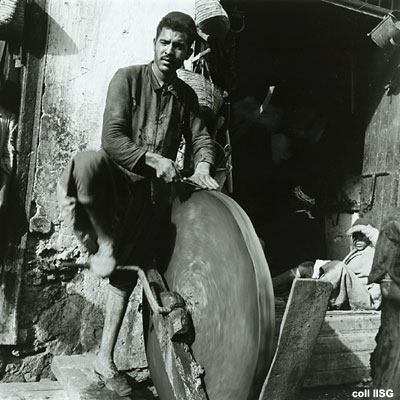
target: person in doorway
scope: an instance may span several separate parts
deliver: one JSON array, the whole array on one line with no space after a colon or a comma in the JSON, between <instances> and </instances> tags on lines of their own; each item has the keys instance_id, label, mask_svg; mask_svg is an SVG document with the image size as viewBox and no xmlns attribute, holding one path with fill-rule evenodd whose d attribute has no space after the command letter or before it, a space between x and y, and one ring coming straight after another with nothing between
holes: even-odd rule
<instances>
[{"instance_id":1,"label":"person in doorway","mask_svg":"<svg viewBox=\"0 0 400 400\"><path fill-rule=\"evenodd\" d=\"M13 167L13 153L12 139L17 127L17 123L15 115L13 114L0 104L0 215L4 213L6 209Z\"/></svg>"},{"instance_id":2,"label":"person in doorway","mask_svg":"<svg viewBox=\"0 0 400 400\"><path fill-rule=\"evenodd\" d=\"M332 283L333 287L330 299L330 309L363 309L365 310L376 309L380 306L381 300L380 288L378 284L368 282L368 278L371 270L375 252L375 246L377 242L379 232L366 218L359 218L353 224L347 233L352 234L353 248L342 261L330 261L324 262L318 259L316 263L310 262L305 262L294 268L274 278L273 283L277 290L281 286L291 282L295 278L316 278L328 280Z\"/></svg>"},{"instance_id":3,"label":"person in doorway","mask_svg":"<svg viewBox=\"0 0 400 400\"><path fill-rule=\"evenodd\" d=\"M191 47L196 35L195 23L191 17L181 12L170 12L159 22L154 41L154 60L147 65L136 65L118 69L109 86L103 120L102 149L96 152L88 151L79 153L69 162L60 179L58 189L62 215L66 223L72 225L77 235L92 254L88 261L94 273L103 278L109 277L109 289L103 333L99 351L94 365L95 371L108 388L126 397L131 391L124 375L118 372L113 360L113 351L129 298L137 280L137 276L127 276L125 272L116 269L117 265L151 265L156 245L154 229L148 228L168 224L171 199L171 183L179 178L179 172L175 163L178 148L183 136L193 155L195 168L191 180L203 188L213 190L219 187L209 173L214 161L214 146L200 115L197 97L192 89L176 76L176 71L192 53Z\"/></svg>"},{"instance_id":4,"label":"person in doorway","mask_svg":"<svg viewBox=\"0 0 400 400\"><path fill-rule=\"evenodd\" d=\"M2 228L0 232L0 257L4 257L5 246L7 245L6 230L4 227L6 224L6 213L10 187L13 172L14 150L12 143L17 127L17 121L15 115L2 105L3 95L1 92L0 97L0 225Z\"/></svg>"},{"instance_id":5,"label":"person in doorway","mask_svg":"<svg viewBox=\"0 0 400 400\"><path fill-rule=\"evenodd\" d=\"M353 248L348 255L344 258L342 262L336 261L332 261L322 265L319 269L319 278L328 280L332 283L333 287L330 300L330 309L341 309L345 308L356 309L373 310L378 309L381 303L381 294L379 284L373 283L368 283L368 278L372 267L375 251L375 247L379 236L379 232L366 218L360 218L353 223L349 231L352 236Z\"/></svg>"}]
</instances>

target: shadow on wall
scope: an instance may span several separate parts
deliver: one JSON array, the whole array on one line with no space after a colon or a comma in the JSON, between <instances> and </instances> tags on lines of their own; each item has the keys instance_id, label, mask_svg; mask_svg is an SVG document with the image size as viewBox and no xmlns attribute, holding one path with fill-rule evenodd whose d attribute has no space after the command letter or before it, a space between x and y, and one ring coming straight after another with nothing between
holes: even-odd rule
<instances>
[{"instance_id":1,"label":"shadow on wall","mask_svg":"<svg viewBox=\"0 0 400 400\"><path fill-rule=\"evenodd\" d=\"M26 50L39 59L43 57L44 54L59 55L70 55L78 53L78 49L75 43L59 24L50 16L35 2L30 2L26 7L26 11L25 42ZM51 32L53 37L57 38L58 45L52 48L50 52L47 46L48 32Z\"/></svg>"}]
</instances>

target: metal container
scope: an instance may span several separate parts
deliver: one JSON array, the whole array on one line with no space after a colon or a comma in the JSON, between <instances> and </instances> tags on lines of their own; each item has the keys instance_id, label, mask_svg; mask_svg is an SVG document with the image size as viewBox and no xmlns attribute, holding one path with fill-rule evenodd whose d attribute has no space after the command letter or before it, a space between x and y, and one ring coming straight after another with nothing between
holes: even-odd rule
<instances>
[{"instance_id":1,"label":"metal container","mask_svg":"<svg viewBox=\"0 0 400 400\"><path fill-rule=\"evenodd\" d=\"M400 21L398 20L400 17L400 11L394 11L384 17L384 19L368 34L371 38L379 47L384 48L389 48L393 46L400 46Z\"/></svg>"}]
</instances>

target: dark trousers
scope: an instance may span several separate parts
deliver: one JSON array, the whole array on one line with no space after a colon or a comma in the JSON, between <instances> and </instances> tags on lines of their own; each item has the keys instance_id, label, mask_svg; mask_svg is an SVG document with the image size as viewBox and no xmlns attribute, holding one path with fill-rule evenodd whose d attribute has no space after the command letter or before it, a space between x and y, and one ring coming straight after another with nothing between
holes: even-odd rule
<instances>
[{"instance_id":1,"label":"dark trousers","mask_svg":"<svg viewBox=\"0 0 400 400\"><path fill-rule=\"evenodd\" d=\"M114 163L104 151L86 151L78 153L68 164L60 178L59 185L59 200L62 217L66 225L71 226L77 236L86 247L90 253L95 253L97 249L97 236L85 210L85 205L90 205L109 226L115 245L115 254L118 265L138 265L143 268L154 267L156 262L157 248L162 240L160 227L165 227L169 225L169 205L166 201L153 202L151 194L151 180L145 179L134 182ZM119 294L123 296L129 296L137 281L136 273L115 270L109 279L111 287Z\"/></svg>"}]
</instances>

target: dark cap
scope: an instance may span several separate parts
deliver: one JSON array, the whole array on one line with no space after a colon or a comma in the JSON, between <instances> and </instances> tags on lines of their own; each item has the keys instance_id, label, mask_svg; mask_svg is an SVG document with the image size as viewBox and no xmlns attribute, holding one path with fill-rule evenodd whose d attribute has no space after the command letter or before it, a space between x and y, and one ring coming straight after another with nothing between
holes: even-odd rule
<instances>
[{"instance_id":1,"label":"dark cap","mask_svg":"<svg viewBox=\"0 0 400 400\"><path fill-rule=\"evenodd\" d=\"M197 36L197 31L195 23L193 19L190 15L177 11L172 11L164 16L160 22L159 26L170 26L170 25L179 27L188 33L192 40Z\"/></svg>"}]
</instances>

